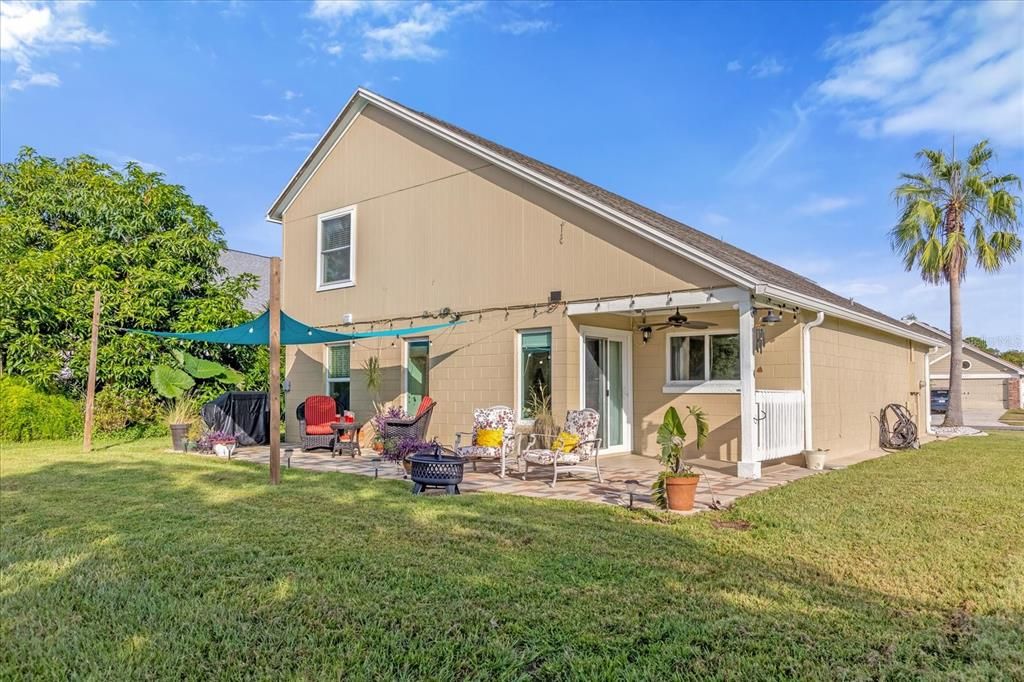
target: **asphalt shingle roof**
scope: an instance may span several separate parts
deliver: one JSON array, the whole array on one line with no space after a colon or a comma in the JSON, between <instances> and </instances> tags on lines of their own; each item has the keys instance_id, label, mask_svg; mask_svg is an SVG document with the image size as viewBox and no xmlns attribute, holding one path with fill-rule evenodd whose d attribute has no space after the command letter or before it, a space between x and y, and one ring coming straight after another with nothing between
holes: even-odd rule
<instances>
[{"instance_id":1,"label":"asphalt shingle roof","mask_svg":"<svg viewBox=\"0 0 1024 682\"><path fill-rule=\"evenodd\" d=\"M827 289L809 279L778 265L589 182L579 177L497 143L425 112L418 111L393 100L387 99L394 105L411 112L457 135L465 138L511 161L549 178L689 245L743 272L765 284L773 285L804 295L819 299L850 311L869 316L885 323L906 326L902 322Z\"/></svg>"}]
</instances>

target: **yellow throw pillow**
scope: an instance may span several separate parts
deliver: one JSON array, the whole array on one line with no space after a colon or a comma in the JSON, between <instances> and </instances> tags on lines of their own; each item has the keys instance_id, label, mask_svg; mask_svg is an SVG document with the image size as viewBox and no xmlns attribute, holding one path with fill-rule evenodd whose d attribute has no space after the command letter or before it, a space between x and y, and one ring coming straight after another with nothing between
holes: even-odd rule
<instances>
[{"instance_id":1,"label":"yellow throw pillow","mask_svg":"<svg viewBox=\"0 0 1024 682\"><path fill-rule=\"evenodd\" d=\"M573 434L565 431L561 431L555 440L552 445L552 450L566 452L570 452L579 444L581 439L579 435Z\"/></svg>"},{"instance_id":2,"label":"yellow throw pillow","mask_svg":"<svg viewBox=\"0 0 1024 682\"><path fill-rule=\"evenodd\" d=\"M504 434L502 429L480 429L476 431L476 445L484 447L497 448L501 446Z\"/></svg>"}]
</instances>

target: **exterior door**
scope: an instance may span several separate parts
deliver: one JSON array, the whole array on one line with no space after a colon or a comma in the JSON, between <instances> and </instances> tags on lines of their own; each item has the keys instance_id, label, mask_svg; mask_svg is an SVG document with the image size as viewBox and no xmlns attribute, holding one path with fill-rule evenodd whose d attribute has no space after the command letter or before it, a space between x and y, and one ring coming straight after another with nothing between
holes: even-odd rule
<instances>
[{"instance_id":1,"label":"exterior door","mask_svg":"<svg viewBox=\"0 0 1024 682\"><path fill-rule=\"evenodd\" d=\"M406 344L405 388L406 398L406 410L409 415L415 415L424 397L429 395L429 340L425 338L409 339Z\"/></svg>"},{"instance_id":2,"label":"exterior door","mask_svg":"<svg viewBox=\"0 0 1024 682\"><path fill-rule=\"evenodd\" d=\"M602 440L602 452L631 452L631 336L629 332L584 327L582 334L581 374L582 378L582 407L596 410L600 416L599 436Z\"/></svg>"}]
</instances>

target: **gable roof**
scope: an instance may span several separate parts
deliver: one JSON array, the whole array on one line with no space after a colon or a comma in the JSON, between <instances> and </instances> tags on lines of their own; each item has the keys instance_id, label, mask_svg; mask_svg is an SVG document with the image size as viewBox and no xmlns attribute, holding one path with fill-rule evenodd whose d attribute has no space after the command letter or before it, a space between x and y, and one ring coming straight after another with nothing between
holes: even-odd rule
<instances>
[{"instance_id":1,"label":"gable roof","mask_svg":"<svg viewBox=\"0 0 1024 682\"><path fill-rule=\"evenodd\" d=\"M765 295L788 301L800 306L829 313L923 343L931 342L931 337L918 333L907 325L876 310L834 293L805 277L573 175L428 114L413 109L360 87L339 114L270 208L266 216L269 221L281 223L288 207L329 154L337 142L366 105L372 104L420 128L484 158L507 170L623 226L732 281Z\"/></svg>"},{"instance_id":2,"label":"gable roof","mask_svg":"<svg viewBox=\"0 0 1024 682\"><path fill-rule=\"evenodd\" d=\"M949 334L940 328L928 324L915 319L908 319L905 323L912 327L916 328L925 334L935 339L935 341L947 346L951 345L951 339ZM990 361L1005 367L1018 373L1024 376L1024 368L977 347L963 341L962 346L965 351L982 357Z\"/></svg>"}]
</instances>

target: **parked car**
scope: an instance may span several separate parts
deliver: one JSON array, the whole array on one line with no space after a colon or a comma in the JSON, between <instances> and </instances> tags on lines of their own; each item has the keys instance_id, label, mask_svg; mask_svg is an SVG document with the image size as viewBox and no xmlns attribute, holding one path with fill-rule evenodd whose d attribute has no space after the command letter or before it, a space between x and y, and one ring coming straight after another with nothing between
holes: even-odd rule
<instances>
[{"instance_id":1,"label":"parked car","mask_svg":"<svg viewBox=\"0 0 1024 682\"><path fill-rule=\"evenodd\" d=\"M949 400L949 389L934 389L930 391L931 411L933 413L944 413L947 411Z\"/></svg>"}]
</instances>

